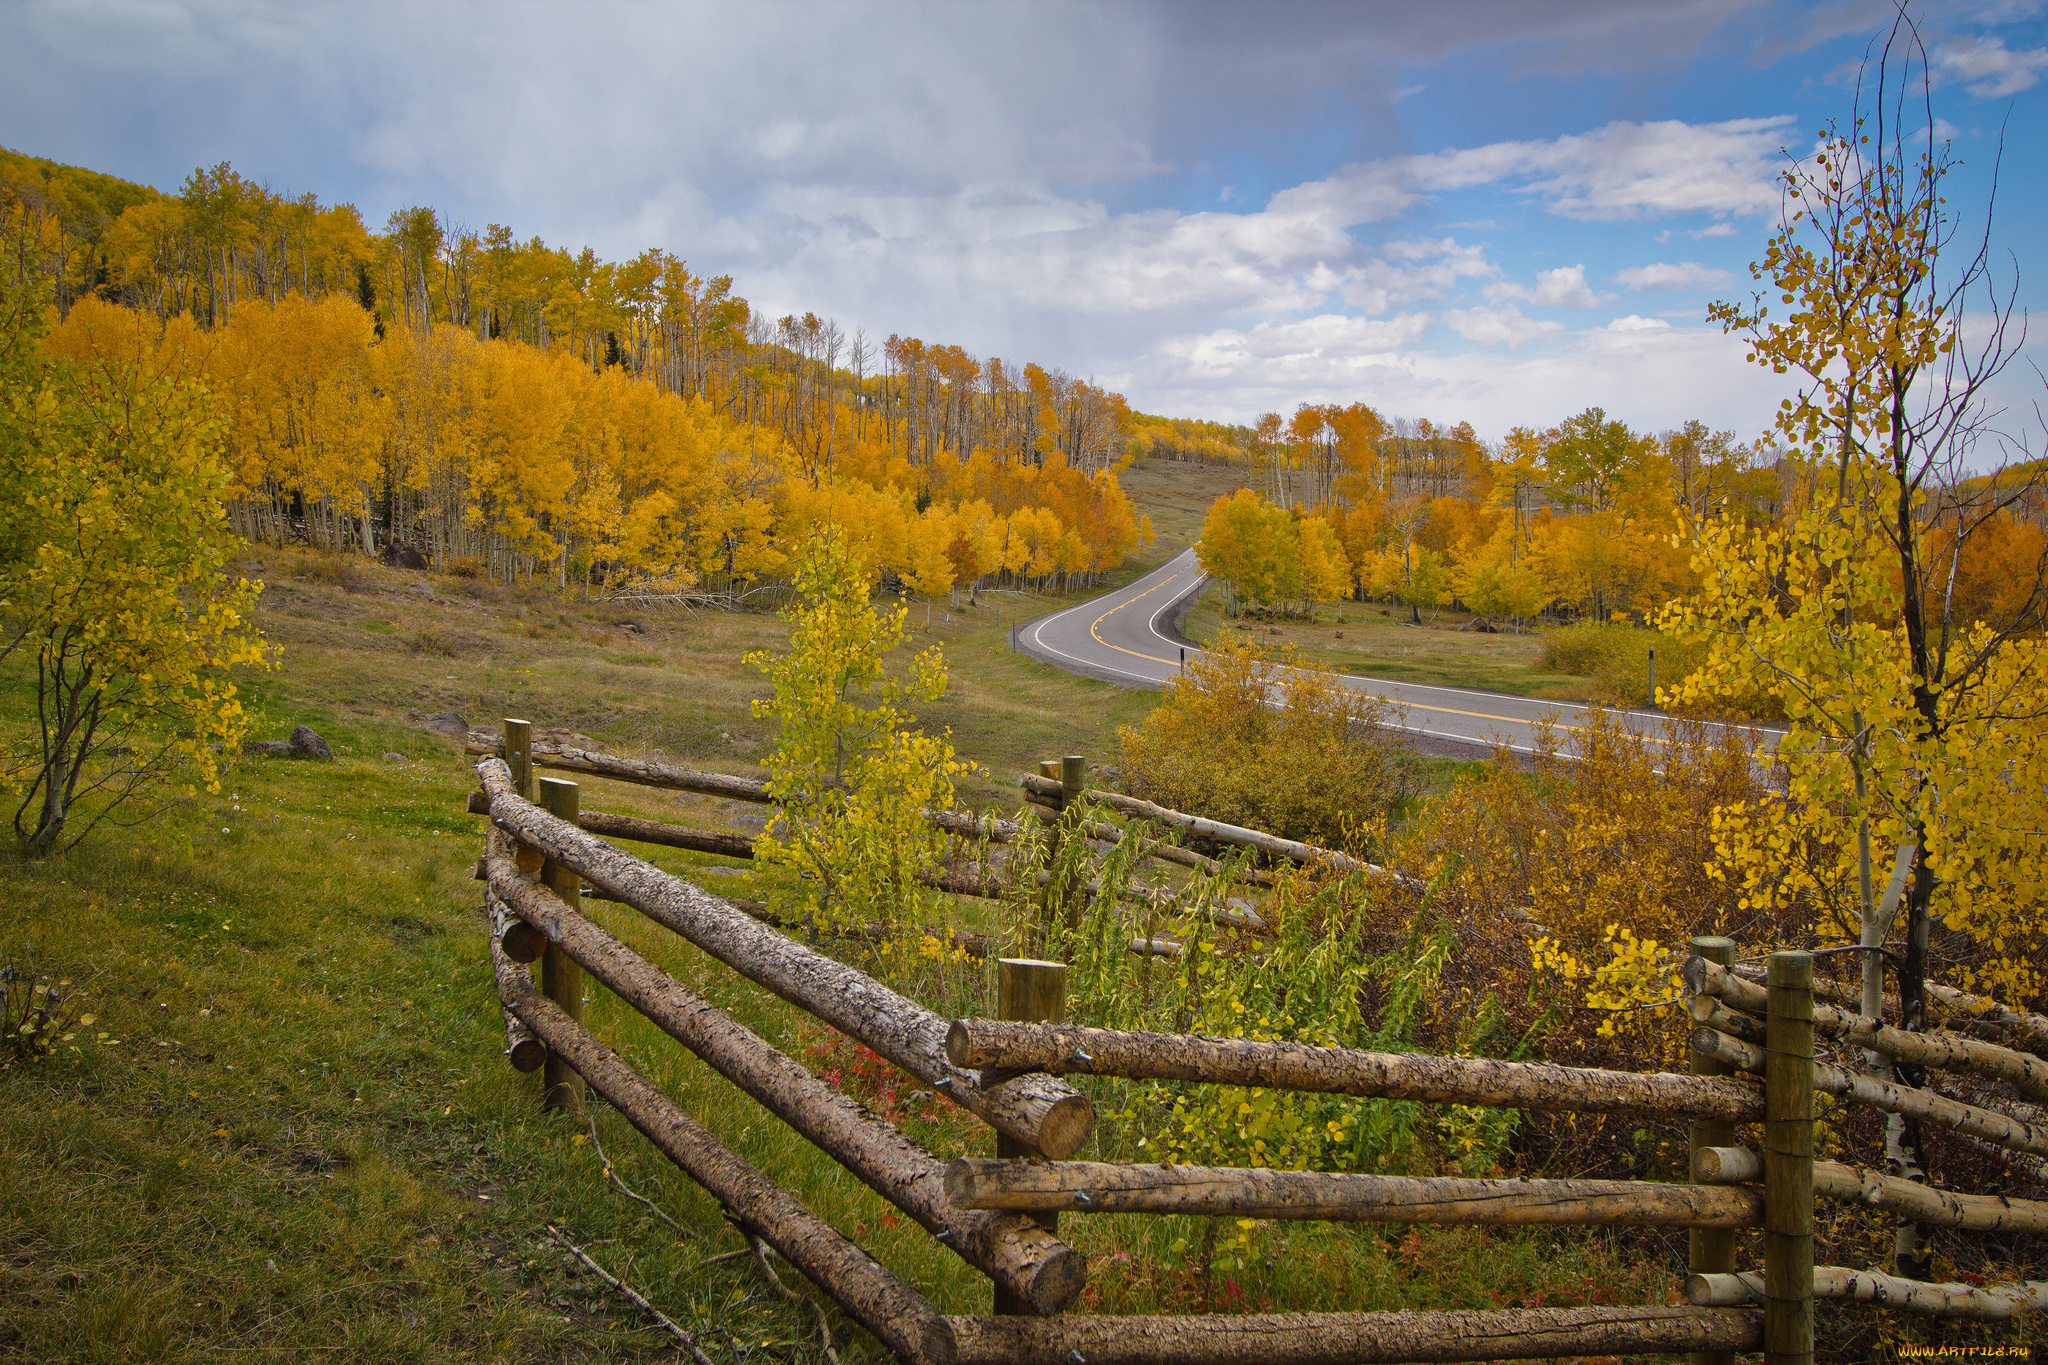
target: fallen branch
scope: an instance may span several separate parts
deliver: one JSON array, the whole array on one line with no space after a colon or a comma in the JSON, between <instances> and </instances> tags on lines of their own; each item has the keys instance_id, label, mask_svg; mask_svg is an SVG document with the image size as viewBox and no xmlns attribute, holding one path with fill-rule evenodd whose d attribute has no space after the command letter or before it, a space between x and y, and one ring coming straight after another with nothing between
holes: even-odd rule
<instances>
[{"instance_id":1,"label":"fallen branch","mask_svg":"<svg viewBox=\"0 0 2048 1365\"><path fill-rule=\"evenodd\" d=\"M713 1365L712 1361L698 1346L693 1336L651 1303L620 1278L614 1276L551 1225L547 1225L546 1230L550 1236L594 1274L648 1315L682 1345L699 1365Z\"/></svg>"}]
</instances>

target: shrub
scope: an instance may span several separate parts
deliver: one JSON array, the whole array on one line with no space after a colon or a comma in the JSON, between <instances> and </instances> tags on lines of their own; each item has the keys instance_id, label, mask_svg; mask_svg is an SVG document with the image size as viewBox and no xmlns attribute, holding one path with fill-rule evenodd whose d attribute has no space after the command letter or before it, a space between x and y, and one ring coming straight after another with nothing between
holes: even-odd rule
<instances>
[{"instance_id":1,"label":"shrub","mask_svg":"<svg viewBox=\"0 0 2048 1365\"><path fill-rule=\"evenodd\" d=\"M1343 686L1330 671L1298 664L1291 648L1270 656L1256 644L1221 644L1192 658L1164 701L1140 726L1121 730L1123 765L1129 789L1172 808L1370 856L1392 806L1419 789L1419 766L1385 729L1389 704Z\"/></svg>"},{"instance_id":2,"label":"shrub","mask_svg":"<svg viewBox=\"0 0 2048 1365\"><path fill-rule=\"evenodd\" d=\"M480 579L483 575L483 566L476 558L468 556L459 556L450 559L446 564L445 571L450 577L461 579Z\"/></svg>"},{"instance_id":3,"label":"shrub","mask_svg":"<svg viewBox=\"0 0 2048 1365\"><path fill-rule=\"evenodd\" d=\"M446 633L435 627L429 626L415 632L408 637L408 646L411 651L418 654L441 657L455 657L457 653L455 643Z\"/></svg>"}]
</instances>

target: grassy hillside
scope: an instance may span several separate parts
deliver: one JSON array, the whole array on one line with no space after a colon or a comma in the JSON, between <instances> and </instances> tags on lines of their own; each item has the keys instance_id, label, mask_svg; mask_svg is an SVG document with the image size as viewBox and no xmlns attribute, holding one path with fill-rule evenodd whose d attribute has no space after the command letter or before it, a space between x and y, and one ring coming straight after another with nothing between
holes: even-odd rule
<instances>
[{"instance_id":1,"label":"grassy hillside","mask_svg":"<svg viewBox=\"0 0 2048 1365\"><path fill-rule=\"evenodd\" d=\"M243 759L220 794L179 800L144 825L105 829L65 858L7 868L12 911L0 924L0 964L65 985L64 1042L54 1058L0 1065L0 1355L54 1361L544 1361L673 1357L639 1315L572 1271L542 1229L556 1225L702 1333L714 1359L817 1357L808 1313L769 1298L714 1205L607 1111L590 1130L538 1112L536 1080L511 1073L483 952L469 761L411 718L451 709L480 724L510 713L623 750L750 773L771 740L747 705L763 684L741 655L781 644L786 628L767 615L595 605L301 554L264 551L261 621L282 666L242 679L264 739L306 722L335 746L333 764ZM1192 1220L1078 1219L1070 1233L1093 1260L1094 1309L1489 1306L1517 1297L1662 1293L1658 1270L1601 1240L1503 1239L1464 1229L1387 1240L1375 1229L1303 1226L1266 1238L1267 1254L1197 1267L1215 1232ZM1073 678L1006 651L1004 628L1053 604L996 593L972 607L934 606L930 633L954 663L953 691L926 714L992 772L968 797L1009 805L1017 770L1053 753L1111 754L1116 726L1142 717L1156 697ZM727 1140L947 1308L982 1309L987 1284L594 986L590 1024ZM882 1088L853 1049L628 912L597 906L597 916L648 956L868 1101L943 1157L987 1149L986 1134L929 1096ZM745 830L757 810L591 780L585 807ZM655 859L717 889L749 889L749 868L714 858L658 852ZM1169 527L1214 495L1165 470L1153 515ZM0 670L0 713L16 729L32 709L19 659ZM609 1168L676 1220L680 1233L606 1184ZM987 1009L986 981L968 976L944 1006ZM844 1360L877 1359L875 1347L834 1318Z\"/></svg>"}]
</instances>

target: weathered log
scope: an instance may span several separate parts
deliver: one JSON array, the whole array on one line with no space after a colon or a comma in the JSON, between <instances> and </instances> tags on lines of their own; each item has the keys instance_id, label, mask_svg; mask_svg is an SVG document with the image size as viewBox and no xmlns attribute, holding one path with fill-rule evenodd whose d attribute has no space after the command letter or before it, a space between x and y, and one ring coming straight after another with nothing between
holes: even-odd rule
<instances>
[{"instance_id":1,"label":"weathered log","mask_svg":"<svg viewBox=\"0 0 2048 1365\"><path fill-rule=\"evenodd\" d=\"M493 892L486 891L486 924L490 955L504 1020L507 1046L504 1053L516 1071L529 1074L544 1065L546 1048L532 1031L512 1010L507 1002L508 994L516 989L516 983L532 984L528 973L504 952L500 940L499 928L509 913Z\"/></svg>"},{"instance_id":2,"label":"weathered log","mask_svg":"<svg viewBox=\"0 0 2048 1365\"><path fill-rule=\"evenodd\" d=\"M1858 1271L1843 1267L1825 1266L1814 1269L1814 1298L1825 1300L1868 1303L1926 1315L1982 1321L2006 1320L2019 1314L2048 1308L2048 1281L1978 1287L1957 1283L1932 1283L1910 1280L1874 1271ZM1688 1302L1695 1306L1734 1306L1762 1302L1763 1276L1755 1272L1689 1276L1683 1289Z\"/></svg>"},{"instance_id":3,"label":"weathered log","mask_svg":"<svg viewBox=\"0 0 2048 1365\"><path fill-rule=\"evenodd\" d=\"M1176 1080L1436 1102L1575 1112L1639 1112L1752 1121L1762 1116L1761 1089L1742 1080L1664 1073L1628 1073L1534 1063L1346 1050L1298 1044L969 1019L954 1021L946 1037L947 1054L958 1066Z\"/></svg>"},{"instance_id":4,"label":"weathered log","mask_svg":"<svg viewBox=\"0 0 2048 1365\"><path fill-rule=\"evenodd\" d=\"M1165 937L1156 937L1134 936L1129 940L1128 951L1134 955L1172 958L1180 955L1182 946L1179 942Z\"/></svg>"},{"instance_id":5,"label":"weathered log","mask_svg":"<svg viewBox=\"0 0 2048 1365\"><path fill-rule=\"evenodd\" d=\"M671 1100L570 1019L529 982L510 982L507 1002L553 1054L564 1057L589 1084L681 1169L721 1203L732 1218L774 1249L902 1359L926 1365L951 1365L957 1355L952 1327L929 1303L748 1162L734 1154Z\"/></svg>"},{"instance_id":6,"label":"weathered log","mask_svg":"<svg viewBox=\"0 0 2048 1365\"><path fill-rule=\"evenodd\" d=\"M771 801L765 782L652 761L630 759L536 739L532 744L531 761L534 766L587 774L630 783L759 803ZM472 755L502 757L502 737L487 729L471 729L464 748Z\"/></svg>"},{"instance_id":7,"label":"weathered log","mask_svg":"<svg viewBox=\"0 0 2048 1365\"><path fill-rule=\"evenodd\" d=\"M1162 807L1150 801L1110 791L1088 789L1087 796L1132 817L1159 821L1163 825L1183 830L1194 837L1247 848L1304 865L1322 864L1340 873L1363 873L1374 879L1396 885L1410 884L1410 879L1386 868L1328 849ZM1059 783L1026 773L1018 781L1026 794L1049 798L1059 792Z\"/></svg>"},{"instance_id":8,"label":"weathered log","mask_svg":"<svg viewBox=\"0 0 2048 1365\"><path fill-rule=\"evenodd\" d=\"M1965 1014L1977 1021L1998 1024L2024 1037L2034 1046L2048 1045L2048 1017L2012 1009L1997 1002L1949 987L1930 984L1926 988L1929 995L1953 1011Z\"/></svg>"},{"instance_id":9,"label":"weathered log","mask_svg":"<svg viewBox=\"0 0 2048 1365\"><path fill-rule=\"evenodd\" d=\"M1818 1196L1868 1205L1902 1214L1917 1222L1968 1231L2048 1234L2048 1202L1949 1192L1845 1163L1818 1161L1814 1165L1814 1189ZM1762 1155L1743 1146L1703 1148L1693 1156L1693 1178L1703 1184L1720 1185L1752 1184L1763 1179Z\"/></svg>"},{"instance_id":10,"label":"weathered log","mask_svg":"<svg viewBox=\"0 0 2048 1365\"><path fill-rule=\"evenodd\" d=\"M685 791L760 804L774 803L766 782L646 760L638 760L540 741L532 744L531 763L536 766L583 773L656 788ZM966 837L987 837L992 842L1012 842L1019 836L1019 824L950 811L926 813L936 826ZM481 728L469 730L465 751L480 757L504 757L503 739L497 734Z\"/></svg>"},{"instance_id":11,"label":"weathered log","mask_svg":"<svg viewBox=\"0 0 2048 1365\"><path fill-rule=\"evenodd\" d=\"M579 813L576 824L585 831L610 839L623 839L738 859L753 859L755 841L748 836L710 831L605 812L585 811ZM471 791L465 808L471 814L488 815L488 800L481 791Z\"/></svg>"},{"instance_id":12,"label":"weathered log","mask_svg":"<svg viewBox=\"0 0 2048 1365\"><path fill-rule=\"evenodd\" d=\"M1309 1365L1506 1360L1757 1348L1761 1340L1760 1315L1744 1309L1593 1306L1555 1309L1125 1317L1065 1316L1059 1318L951 1317L960 1365Z\"/></svg>"},{"instance_id":13,"label":"weathered log","mask_svg":"<svg viewBox=\"0 0 2048 1365\"><path fill-rule=\"evenodd\" d=\"M818 1017L969 1110L1003 1134L1029 1143L1053 1159L1068 1156L1084 1141L1094 1121L1091 1103L1069 1086L1046 1076L1026 1075L987 1088L979 1085L974 1073L948 1065L945 1048L947 1021L854 969L762 925L687 882L619 851L541 811L512 794L503 763L487 759L478 770L492 801L492 820L524 842L537 846L619 900L674 931L764 988Z\"/></svg>"},{"instance_id":14,"label":"weathered log","mask_svg":"<svg viewBox=\"0 0 2048 1365\"><path fill-rule=\"evenodd\" d=\"M954 811L926 811L927 817L936 827L954 835L973 840L985 839L992 843L1012 843L1021 837L1023 828L1018 822L1001 820L991 816Z\"/></svg>"},{"instance_id":15,"label":"weathered log","mask_svg":"<svg viewBox=\"0 0 2048 1365\"><path fill-rule=\"evenodd\" d=\"M1923 1032L1902 1030L1848 1010L1817 1004L1814 1022L1816 1030L1903 1062L1942 1070L1961 1071L2007 1082L2032 1099L2048 1100L2048 1062L2031 1054L1968 1038L1948 1030ZM1697 993L1717 998L1753 1015L1761 1011L1764 989L1702 959L1689 959L1685 972L1688 983L1698 981ZM1722 1031L1749 1037L1739 1027L1723 1027Z\"/></svg>"},{"instance_id":16,"label":"weathered log","mask_svg":"<svg viewBox=\"0 0 2048 1365\"><path fill-rule=\"evenodd\" d=\"M493 885L510 908L636 1010L1036 1312L1057 1313L1069 1305L1085 1284L1085 1260L1022 1214L961 1213L947 1205L944 1165L893 1127L870 1116L853 1101L615 939L545 889L519 879L509 857L492 858Z\"/></svg>"},{"instance_id":17,"label":"weathered log","mask_svg":"<svg viewBox=\"0 0 2048 1365\"><path fill-rule=\"evenodd\" d=\"M1815 1090L1886 1112L1896 1113L2025 1153L2048 1156L2048 1128L2028 1124L2010 1116L1942 1096L1929 1090L1904 1086L1857 1073L1829 1063L1815 1063ZM1692 1047L1719 1057L1752 1074L1763 1074L1767 1056L1766 1049L1700 1026L1692 1033Z\"/></svg>"},{"instance_id":18,"label":"weathered log","mask_svg":"<svg viewBox=\"0 0 2048 1365\"><path fill-rule=\"evenodd\" d=\"M1696 995L1691 998L1690 1011L1694 1022L1753 1043L1763 1043L1766 1033L1764 1022L1756 1016L1743 1011L1729 1008L1713 997L1706 995Z\"/></svg>"},{"instance_id":19,"label":"weathered log","mask_svg":"<svg viewBox=\"0 0 2048 1365\"><path fill-rule=\"evenodd\" d=\"M1484 1225L1571 1224L1731 1228L1760 1226L1763 1194L1755 1189L1610 1180L1523 1180L1404 1177L1255 1168L1027 1162L963 1158L950 1162L945 1171L946 1198L957 1207L1008 1210L1221 1215L1243 1218Z\"/></svg>"}]
</instances>

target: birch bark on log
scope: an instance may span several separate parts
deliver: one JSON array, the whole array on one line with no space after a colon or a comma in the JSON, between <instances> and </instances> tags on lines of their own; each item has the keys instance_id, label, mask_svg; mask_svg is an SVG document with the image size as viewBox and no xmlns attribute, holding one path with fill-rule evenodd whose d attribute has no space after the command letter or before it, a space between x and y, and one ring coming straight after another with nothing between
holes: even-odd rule
<instances>
[{"instance_id":1,"label":"birch bark on log","mask_svg":"<svg viewBox=\"0 0 2048 1365\"><path fill-rule=\"evenodd\" d=\"M1680 1227L1743 1228L1761 1226L1762 1194L1754 1189L1602 1180L1505 1180L1403 1177L1265 1169L1087 1163L1043 1163L961 1158L946 1166L945 1187L948 1201L962 1208L1236 1216L1242 1218L1492 1225L1575 1224Z\"/></svg>"},{"instance_id":2,"label":"birch bark on log","mask_svg":"<svg viewBox=\"0 0 2048 1365\"><path fill-rule=\"evenodd\" d=\"M1814 1269L1814 1299L1870 1303L1925 1315L1984 1321L2006 1320L2026 1312L2048 1309L2048 1282L2034 1281L2017 1284L1975 1287L1964 1284L1915 1281L1877 1272L1825 1266ZM1763 1276L1755 1271L1739 1273L1689 1276L1683 1289L1688 1302L1695 1306L1734 1306L1762 1301Z\"/></svg>"},{"instance_id":3,"label":"birch bark on log","mask_svg":"<svg viewBox=\"0 0 2048 1365\"><path fill-rule=\"evenodd\" d=\"M960 1213L947 1205L944 1165L893 1127L866 1114L855 1102L645 960L544 889L519 880L510 858L492 857L494 883L508 907L562 949L623 1000L975 1266L1043 1315L1067 1308L1085 1284L1086 1260L1023 1214Z\"/></svg>"},{"instance_id":4,"label":"birch bark on log","mask_svg":"<svg viewBox=\"0 0 2048 1365\"><path fill-rule=\"evenodd\" d=\"M1320 847L1162 807L1149 801L1115 792L1089 789L1086 795L1129 816L1153 820L1203 839L1252 849L1301 864L1323 864L1340 873L1361 873L1392 885L1408 885L1412 881L1389 869ZM1058 795L1059 783L1025 773L1018 781L1028 795L1049 798Z\"/></svg>"},{"instance_id":5,"label":"birch bark on log","mask_svg":"<svg viewBox=\"0 0 2048 1365\"><path fill-rule=\"evenodd\" d=\"M1975 1040L1946 1030L1908 1032L1853 1012L1816 1004L1814 1027L1827 1036L1847 1040L1896 1060L1943 1070L1962 1071L2009 1083L2029 1098L2048 1101L2048 1061L2025 1052ZM1713 996L1753 1016L1762 1010L1765 990L1703 959L1690 959L1685 970L1688 983L1699 981L1698 993ZM1736 1028L1723 1028L1724 1032L1748 1034Z\"/></svg>"},{"instance_id":6,"label":"birch bark on log","mask_svg":"<svg viewBox=\"0 0 2048 1365\"><path fill-rule=\"evenodd\" d=\"M946 1036L947 1055L959 1066L1175 1080L1424 1101L1573 1112L1641 1112L1753 1122L1762 1114L1761 1088L1748 1081L1667 1073L1625 1073L1547 1064L1333 1049L1297 1044L981 1020L956 1020Z\"/></svg>"},{"instance_id":7,"label":"birch bark on log","mask_svg":"<svg viewBox=\"0 0 2048 1365\"><path fill-rule=\"evenodd\" d=\"M1355 1313L1303 1313L1177 1317L948 1318L957 1342L957 1365L1193 1365L1314 1365L1538 1359L1718 1349L1752 1350L1761 1342L1761 1316L1750 1310L1679 1307L1594 1307L1553 1309Z\"/></svg>"},{"instance_id":8,"label":"birch bark on log","mask_svg":"<svg viewBox=\"0 0 2048 1365\"><path fill-rule=\"evenodd\" d=\"M552 817L511 793L505 766L493 758L479 765L479 774L492 801L492 820L524 843L535 845L614 897L675 932L751 980L865 1045L1010 1137L1026 1142L1055 1159L1071 1155L1085 1140L1094 1120L1091 1103L1064 1083L1043 1075L1024 1075L983 1089L973 1072L947 1064L945 1020L854 969L770 929L679 878L648 865Z\"/></svg>"},{"instance_id":9,"label":"birch bark on log","mask_svg":"<svg viewBox=\"0 0 2048 1365\"><path fill-rule=\"evenodd\" d=\"M772 1247L901 1358L922 1365L953 1365L957 1347L950 1323L926 1301L752 1165L730 1151L669 1098L571 1020L529 982L510 982L507 1002L554 1055L564 1056L586 1081L674 1163L714 1197L736 1221Z\"/></svg>"},{"instance_id":10,"label":"birch bark on log","mask_svg":"<svg viewBox=\"0 0 2048 1365\"><path fill-rule=\"evenodd\" d=\"M1817 1160L1814 1164L1815 1195L1899 1212L1920 1223L1967 1231L2048 1235L2048 1202L1942 1191L1917 1182L1842 1163ZM1701 1184L1749 1184L1763 1179L1761 1154L1743 1147L1714 1147L1693 1154L1693 1175Z\"/></svg>"},{"instance_id":11,"label":"birch bark on log","mask_svg":"<svg viewBox=\"0 0 2048 1365\"><path fill-rule=\"evenodd\" d=\"M1935 1094L1928 1090L1882 1081L1827 1063L1815 1063L1814 1089L1889 1113L1896 1113L2032 1155L2048 1155L2048 1128L2032 1125L2010 1116ZM1702 1052L1710 1051L1746 1071L1761 1075L1767 1056L1766 1049L1701 1026L1693 1030L1692 1045Z\"/></svg>"}]
</instances>

